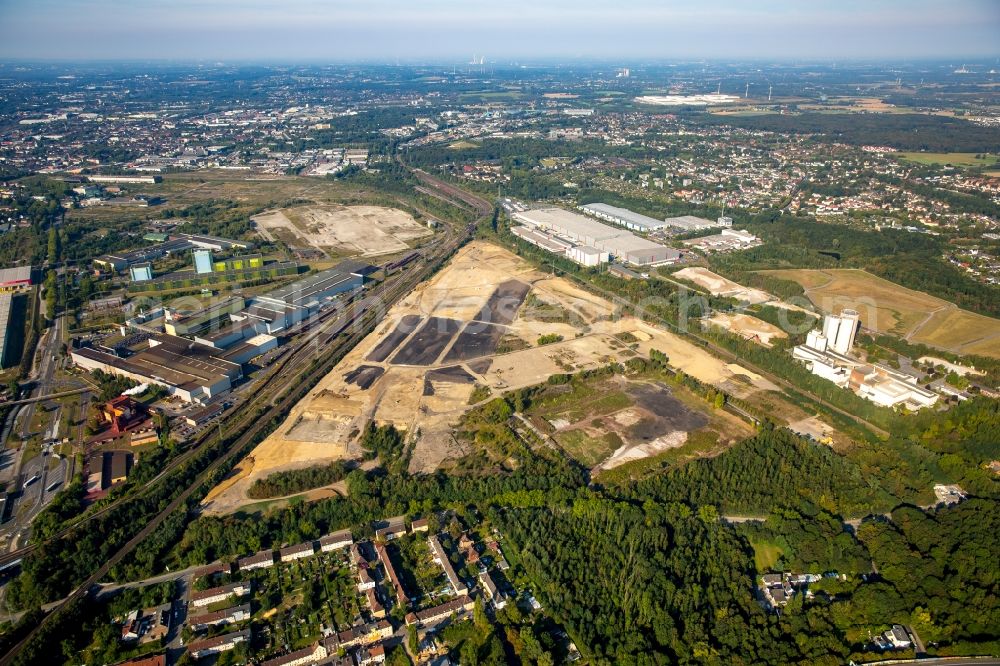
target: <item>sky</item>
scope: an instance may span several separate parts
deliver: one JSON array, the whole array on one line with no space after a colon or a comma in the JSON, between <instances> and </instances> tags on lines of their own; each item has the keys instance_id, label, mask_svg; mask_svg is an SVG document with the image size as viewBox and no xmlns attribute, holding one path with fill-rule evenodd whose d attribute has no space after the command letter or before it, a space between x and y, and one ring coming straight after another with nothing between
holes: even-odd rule
<instances>
[{"instance_id":1,"label":"sky","mask_svg":"<svg viewBox=\"0 0 1000 666\"><path fill-rule=\"evenodd\" d=\"M0 60L185 60L338 62L356 60L465 62L475 55L500 63L538 59L814 59L839 60L1000 57L1000 0L115 0L0 0Z\"/></svg>"}]
</instances>

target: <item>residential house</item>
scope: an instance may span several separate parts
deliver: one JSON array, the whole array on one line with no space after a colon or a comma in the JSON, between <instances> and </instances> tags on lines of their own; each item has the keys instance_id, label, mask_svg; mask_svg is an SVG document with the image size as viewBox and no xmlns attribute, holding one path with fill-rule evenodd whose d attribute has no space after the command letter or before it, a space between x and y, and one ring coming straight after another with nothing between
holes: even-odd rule
<instances>
[{"instance_id":1,"label":"residential house","mask_svg":"<svg viewBox=\"0 0 1000 666\"><path fill-rule=\"evenodd\" d=\"M212 627L236 623L249 619L251 615L251 608L250 604L243 604L241 605L232 607L218 611L190 617L186 622L192 631L199 632Z\"/></svg>"},{"instance_id":2,"label":"residential house","mask_svg":"<svg viewBox=\"0 0 1000 666\"><path fill-rule=\"evenodd\" d=\"M890 630L885 632L884 636L894 649L905 649L911 647L912 643L906 629L901 625L895 623Z\"/></svg>"},{"instance_id":3,"label":"residential house","mask_svg":"<svg viewBox=\"0 0 1000 666\"><path fill-rule=\"evenodd\" d=\"M485 597L492 602L495 608L499 610L505 606L507 601L506 596L498 587L488 571L484 571L479 574L479 579L482 586Z\"/></svg>"},{"instance_id":4,"label":"residential house","mask_svg":"<svg viewBox=\"0 0 1000 666\"><path fill-rule=\"evenodd\" d=\"M348 528L322 537L319 542L321 552L331 552L331 551L352 546L354 542L351 531Z\"/></svg>"},{"instance_id":5,"label":"residential house","mask_svg":"<svg viewBox=\"0 0 1000 666\"><path fill-rule=\"evenodd\" d=\"M421 626L438 622L449 617L453 614L460 613L463 611L471 611L474 607L474 602L468 595L463 595L453 600L432 608L411 613L407 617L407 621L410 625L414 623Z\"/></svg>"},{"instance_id":6,"label":"residential house","mask_svg":"<svg viewBox=\"0 0 1000 666\"><path fill-rule=\"evenodd\" d=\"M357 588L359 592L363 592L375 588L375 582L369 572L366 568L358 568L358 579Z\"/></svg>"},{"instance_id":7,"label":"residential house","mask_svg":"<svg viewBox=\"0 0 1000 666\"><path fill-rule=\"evenodd\" d=\"M380 521L375 524L375 534L376 538L384 541L389 541L404 536L407 532L405 516L399 516Z\"/></svg>"},{"instance_id":8,"label":"residential house","mask_svg":"<svg viewBox=\"0 0 1000 666\"><path fill-rule=\"evenodd\" d=\"M363 647L358 650L355 656L357 666L370 666L374 664L381 664L385 662L385 648L380 644L369 647Z\"/></svg>"},{"instance_id":9,"label":"residential house","mask_svg":"<svg viewBox=\"0 0 1000 666\"><path fill-rule=\"evenodd\" d=\"M188 647L188 652L196 659L200 659L206 656L223 652L233 649L240 643L245 642L249 642L251 638L251 633L249 629L241 631L227 634L192 643Z\"/></svg>"},{"instance_id":10,"label":"residential house","mask_svg":"<svg viewBox=\"0 0 1000 666\"><path fill-rule=\"evenodd\" d=\"M201 591L192 592L190 598L190 605L196 607L202 607L211 605L227 599L231 597L242 597L250 593L251 587L250 582L239 582Z\"/></svg>"},{"instance_id":11,"label":"residential house","mask_svg":"<svg viewBox=\"0 0 1000 666\"><path fill-rule=\"evenodd\" d=\"M382 563L387 575L391 582L396 593L398 603L404 608L409 605L409 600L404 591L399 578L391 562L387 552L383 545L377 544L376 549L380 562Z\"/></svg>"},{"instance_id":12,"label":"residential house","mask_svg":"<svg viewBox=\"0 0 1000 666\"><path fill-rule=\"evenodd\" d=\"M238 559L237 562L237 570L241 571L245 571L257 569L268 568L274 565L274 553L270 550L261 551L254 555Z\"/></svg>"},{"instance_id":13,"label":"residential house","mask_svg":"<svg viewBox=\"0 0 1000 666\"><path fill-rule=\"evenodd\" d=\"M309 542L301 544L287 547L280 549L279 556L281 562L288 562L312 556L315 552L313 543Z\"/></svg>"},{"instance_id":14,"label":"residential house","mask_svg":"<svg viewBox=\"0 0 1000 666\"><path fill-rule=\"evenodd\" d=\"M468 589L458 576L448 558L447 554L436 535L432 535L427 539L436 562L443 568L455 594L460 596L468 593Z\"/></svg>"},{"instance_id":15,"label":"residential house","mask_svg":"<svg viewBox=\"0 0 1000 666\"><path fill-rule=\"evenodd\" d=\"M386 615L385 607L379 602L375 591L372 587L366 590L366 595L371 612L373 617L377 619L384 619Z\"/></svg>"},{"instance_id":16,"label":"residential house","mask_svg":"<svg viewBox=\"0 0 1000 666\"><path fill-rule=\"evenodd\" d=\"M327 648L321 643L316 644L285 655L267 660L261 663L261 666L302 666L314 664L318 661L327 658L329 655Z\"/></svg>"}]
</instances>

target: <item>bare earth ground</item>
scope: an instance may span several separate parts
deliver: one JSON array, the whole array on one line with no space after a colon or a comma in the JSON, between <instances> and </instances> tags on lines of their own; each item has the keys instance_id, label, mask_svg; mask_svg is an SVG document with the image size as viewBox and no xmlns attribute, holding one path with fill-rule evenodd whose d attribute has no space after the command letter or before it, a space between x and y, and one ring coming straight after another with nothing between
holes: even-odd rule
<instances>
[{"instance_id":1,"label":"bare earth ground","mask_svg":"<svg viewBox=\"0 0 1000 666\"><path fill-rule=\"evenodd\" d=\"M858 269L793 269L762 272L798 282L806 289L806 296L822 311L835 313L847 307L859 311L864 328L895 334L915 343L921 343L959 353L976 354L1000 358L1000 320L963 310L952 303L925 293L906 288Z\"/></svg>"},{"instance_id":2,"label":"bare earth ground","mask_svg":"<svg viewBox=\"0 0 1000 666\"><path fill-rule=\"evenodd\" d=\"M709 291L712 295L735 298L753 304L764 303L772 299L771 295L761 290L745 287L704 268L697 266L685 268L672 274L673 276L693 283Z\"/></svg>"},{"instance_id":3,"label":"bare earth ground","mask_svg":"<svg viewBox=\"0 0 1000 666\"><path fill-rule=\"evenodd\" d=\"M356 436L368 420L391 424L417 436L410 466L411 472L431 472L446 460L466 454L452 437L452 429L469 407L467 403L476 383L489 387L495 394L540 383L553 374L597 367L612 361L623 361L636 354L613 336L628 331L638 340L636 352L646 355L654 348L668 355L671 365L700 380L742 397L778 388L736 364L727 364L679 337L631 317L618 317L612 304L577 287L563 278L552 278L501 247L480 241L468 244L431 280L420 285L390 310L381 324L343 359L291 412L285 422L205 498L204 509L209 514L227 514L253 502L244 495L253 481L281 470L302 468L362 455ZM515 315L506 332L531 344L530 348L505 354L487 353L481 357L445 362L460 336L458 331L482 329L483 308L500 285L510 286L514 281L530 286L532 295L572 315L567 322L550 323ZM393 338L399 340L388 355L373 354L380 342L394 333L398 325L403 329ZM562 342L537 347L538 336L554 333L564 336ZM402 349L411 364L403 365L393 361ZM431 316L437 329L421 332ZM521 301L515 298L508 310L517 312Z\"/></svg>"},{"instance_id":4,"label":"bare earth ground","mask_svg":"<svg viewBox=\"0 0 1000 666\"><path fill-rule=\"evenodd\" d=\"M409 248L408 242L429 235L431 231L417 222L410 214L397 209L375 206L309 205L263 212L252 219L265 237L296 238L304 245L309 245L320 250L333 249L341 253L373 256L404 251Z\"/></svg>"},{"instance_id":5,"label":"bare earth ground","mask_svg":"<svg viewBox=\"0 0 1000 666\"><path fill-rule=\"evenodd\" d=\"M706 322L767 346L771 346L774 339L787 338L787 334L778 327L750 315L738 314L717 313L707 319Z\"/></svg>"}]
</instances>

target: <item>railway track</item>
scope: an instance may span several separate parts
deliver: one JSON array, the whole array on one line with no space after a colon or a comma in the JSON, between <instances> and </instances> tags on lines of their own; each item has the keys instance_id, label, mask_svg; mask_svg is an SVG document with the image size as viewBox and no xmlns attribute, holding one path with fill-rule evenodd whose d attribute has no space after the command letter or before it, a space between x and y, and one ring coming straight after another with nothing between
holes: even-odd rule
<instances>
[{"instance_id":1,"label":"railway track","mask_svg":"<svg viewBox=\"0 0 1000 666\"><path fill-rule=\"evenodd\" d=\"M21 651L33 641L66 610L87 597L95 585L157 529L221 468L238 456L246 454L269 423L284 416L346 353L362 340L379 321L378 314L370 307L378 303L384 304L383 313L435 270L438 264L470 238L475 228L476 221L448 241L439 245L436 252L426 254L423 265L390 277L365 298L348 306L354 312L332 332L321 325L312 329L293 352L287 355L266 375L269 383L295 360L303 360L316 351L311 344L322 335L326 335L319 348L324 350L304 377L295 375L266 389L253 400L243 403L239 421L226 427L228 433L244 430L223 453L209 463L188 486L115 552L68 596L56 603L42 620L0 659L0 666L12 665ZM481 197L464 192L427 174L414 172L422 182L473 206L482 218L493 212L492 204ZM203 453L208 454L212 445L225 442L224 432L217 436L204 435L197 445L174 460L156 479L162 479ZM132 495L88 517L88 521L122 506L125 501L137 499L150 490L149 485L139 494ZM37 544L25 550L7 554L6 558L19 559L37 549ZM83 521L60 532L61 537L67 536L87 521ZM354 329L345 337L340 337L350 327Z\"/></svg>"}]
</instances>

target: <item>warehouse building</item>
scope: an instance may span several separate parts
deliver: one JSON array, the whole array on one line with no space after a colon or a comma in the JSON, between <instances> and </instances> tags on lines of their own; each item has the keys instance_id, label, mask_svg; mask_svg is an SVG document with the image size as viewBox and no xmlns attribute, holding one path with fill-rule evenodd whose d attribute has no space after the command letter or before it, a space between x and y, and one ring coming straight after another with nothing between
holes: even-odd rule
<instances>
[{"instance_id":1,"label":"warehouse building","mask_svg":"<svg viewBox=\"0 0 1000 666\"><path fill-rule=\"evenodd\" d=\"M76 365L88 370L98 370L131 378L141 383L154 384L165 387L170 395L176 395L188 402L203 402L230 389L233 382L242 376L241 364L225 359L220 351L185 339L167 335L160 335L149 338L150 347L125 358L89 347L74 349L70 355Z\"/></svg>"},{"instance_id":2,"label":"warehouse building","mask_svg":"<svg viewBox=\"0 0 1000 666\"><path fill-rule=\"evenodd\" d=\"M199 248L218 251L227 251L233 248L237 248L245 250L252 250L254 247L254 243L250 241L228 239L198 234L180 233L171 233L170 238L175 241L182 241L188 243L190 248Z\"/></svg>"},{"instance_id":3,"label":"warehouse building","mask_svg":"<svg viewBox=\"0 0 1000 666\"><path fill-rule=\"evenodd\" d=\"M193 253L195 271L198 274L205 274L213 272L212 261L212 255L211 250L198 248Z\"/></svg>"},{"instance_id":4,"label":"warehouse building","mask_svg":"<svg viewBox=\"0 0 1000 666\"><path fill-rule=\"evenodd\" d=\"M0 292L10 292L23 291L29 289L32 285L32 269L30 265L0 269Z\"/></svg>"},{"instance_id":5,"label":"warehouse building","mask_svg":"<svg viewBox=\"0 0 1000 666\"><path fill-rule=\"evenodd\" d=\"M626 230L613 228L584 216L559 208L550 207L512 212L513 219L524 224L536 233L540 233L577 246L587 246L621 261L639 266L646 266L673 262L680 258L680 253L673 249L637 236Z\"/></svg>"},{"instance_id":6,"label":"warehouse building","mask_svg":"<svg viewBox=\"0 0 1000 666\"><path fill-rule=\"evenodd\" d=\"M214 324L221 320L229 321L229 316L241 312L247 303L241 296L233 296L211 304L200 310L189 312L182 312L169 308L165 308L164 330L170 335L176 336L189 335L196 335L211 328Z\"/></svg>"},{"instance_id":7,"label":"warehouse building","mask_svg":"<svg viewBox=\"0 0 1000 666\"><path fill-rule=\"evenodd\" d=\"M686 215L675 217L669 217L664 220L664 226L672 228L681 233L701 230L724 226L722 223L691 215ZM723 218L728 220L731 226L730 218Z\"/></svg>"},{"instance_id":8,"label":"warehouse building","mask_svg":"<svg viewBox=\"0 0 1000 666\"><path fill-rule=\"evenodd\" d=\"M647 232L656 230L667 226L665 222L630 210L602 203L592 203L579 206L579 209L590 215L639 232Z\"/></svg>"},{"instance_id":9,"label":"warehouse building","mask_svg":"<svg viewBox=\"0 0 1000 666\"><path fill-rule=\"evenodd\" d=\"M146 261L145 263L135 264L129 268L130 278L133 282L141 282L150 280L153 278L152 265Z\"/></svg>"},{"instance_id":10,"label":"warehouse building","mask_svg":"<svg viewBox=\"0 0 1000 666\"><path fill-rule=\"evenodd\" d=\"M350 261L344 261L334 267L290 284L253 299L251 305L245 312L246 316L261 323L263 330L271 334L281 331L304 320L310 315L343 294L351 292L364 286L365 277L376 269L368 264Z\"/></svg>"},{"instance_id":11,"label":"warehouse building","mask_svg":"<svg viewBox=\"0 0 1000 666\"><path fill-rule=\"evenodd\" d=\"M0 292L0 367L6 368L14 363L14 359L8 357L13 355L9 348L8 342L11 319L11 310L13 302L13 295L8 292Z\"/></svg>"},{"instance_id":12,"label":"warehouse building","mask_svg":"<svg viewBox=\"0 0 1000 666\"><path fill-rule=\"evenodd\" d=\"M254 245L251 241L233 240L194 234L174 233L165 241L149 247L125 253L104 255L94 260L95 265L103 269L120 272L137 263L150 262L168 255L182 253L197 249L220 251L227 251L235 248L247 250L252 250Z\"/></svg>"}]
</instances>

